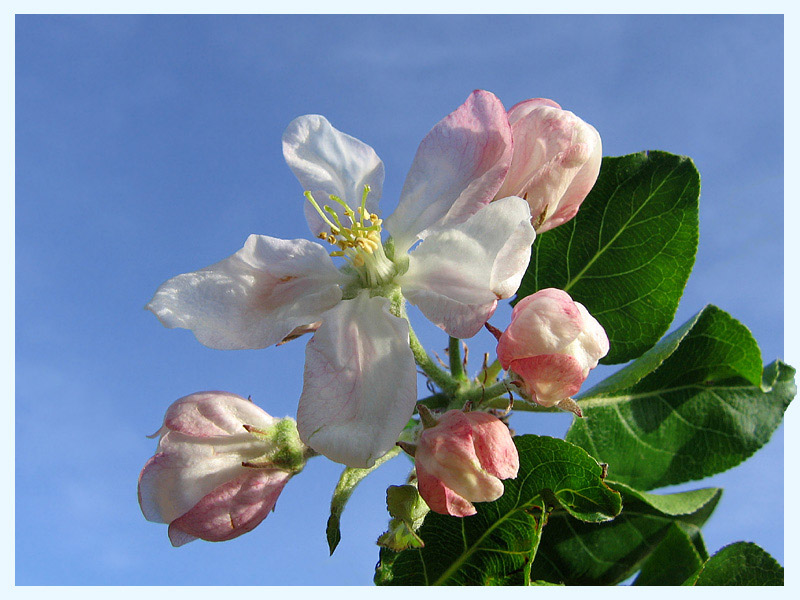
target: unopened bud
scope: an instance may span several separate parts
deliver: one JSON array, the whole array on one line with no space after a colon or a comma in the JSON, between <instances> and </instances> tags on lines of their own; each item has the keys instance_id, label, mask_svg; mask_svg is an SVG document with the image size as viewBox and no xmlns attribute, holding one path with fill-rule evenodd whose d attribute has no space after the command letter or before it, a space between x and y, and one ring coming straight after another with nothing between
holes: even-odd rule
<instances>
[{"instance_id":1,"label":"unopened bud","mask_svg":"<svg viewBox=\"0 0 800 600\"><path fill-rule=\"evenodd\" d=\"M511 323L499 340L496 353L503 367L509 371L520 391L524 396L545 407L557 406L581 416L579 407L571 398L579 391L590 370L597 366L599 360L609 352L609 341L603 328L582 304L573 301L566 292L549 287L524 298L516 305L512 313Z\"/></svg>"}]
</instances>

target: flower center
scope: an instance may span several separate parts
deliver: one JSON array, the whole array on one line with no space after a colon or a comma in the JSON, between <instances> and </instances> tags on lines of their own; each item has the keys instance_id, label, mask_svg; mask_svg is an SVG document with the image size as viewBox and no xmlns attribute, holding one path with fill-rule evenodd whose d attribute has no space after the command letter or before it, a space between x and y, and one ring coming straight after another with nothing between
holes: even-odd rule
<instances>
[{"instance_id":1,"label":"flower center","mask_svg":"<svg viewBox=\"0 0 800 600\"><path fill-rule=\"evenodd\" d=\"M309 190L304 193L305 197L317 211L329 229L318 233L317 237L339 248L339 249L330 253L331 256L344 257L358 274L364 286L371 288L379 287L389 282L395 273L394 264L386 256L381 242L382 220L375 213L369 213L366 207L366 200L371 188L365 184L360 207L355 211L340 198L334 195L329 196L330 200L340 205L345 216L341 219L338 212L326 204L320 207Z\"/></svg>"}]
</instances>

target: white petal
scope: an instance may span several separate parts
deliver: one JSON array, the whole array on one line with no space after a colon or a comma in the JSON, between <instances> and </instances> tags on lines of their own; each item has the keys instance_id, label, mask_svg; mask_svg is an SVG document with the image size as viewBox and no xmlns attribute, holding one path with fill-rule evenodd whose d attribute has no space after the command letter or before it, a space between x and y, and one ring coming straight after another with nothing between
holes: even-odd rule
<instances>
[{"instance_id":1,"label":"white petal","mask_svg":"<svg viewBox=\"0 0 800 600\"><path fill-rule=\"evenodd\" d=\"M600 324L581 303L575 302L582 319L582 330L574 341L561 352L572 355L582 365L584 377L588 375L588 371L596 367L600 359L609 352L609 341L604 329Z\"/></svg>"},{"instance_id":2,"label":"white petal","mask_svg":"<svg viewBox=\"0 0 800 600\"><path fill-rule=\"evenodd\" d=\"M366 291L356 297L342 302L324 315L322 325L307 346L304 385L298 411L298 429L301 438L307 445L331 459L351 467L365 468L373 465L376 460L394 446L398 436L412 415L416 399L416 371L410 347L407 322L390 314L390 300L381 297L369 298Z\"/></svg>"},{"instance_id":3,"label":"white petal","mask_svg":"<svg viewBox=\"0 0 800 600\"><path fill-rule=\"evenodd\" d=\"M206 495L219 486L248 471L241 463L259 457L265 450L264 444L243 430L241 434L201 439L170 431L160 439L158 451L145 466L140 475L139 484L139 501L144 516L151 521L169 523L187 512Z\"/></svg>"},{"instance_id":4,"label":"white petal","mask_svg":"<svg viewBox=\"0 0 800 600\"><path fill-rule=\"evenodd\" d=\"M169 430L198 437L208 437L243 433L243 425L250 425L263 430L270 428L278 421L252 402L240 396L226 392L198 392L179 399L168 408L164 422L165 433Z\"/></svg>"},{"instance_id":5,"label":"white petal","mask_svg":"<svg viewBox=\"0 0 800 600\"><path fill-rule=\"evenodd\" d=\"M250 235L242 249L230 257L200 271L179 275L161 285L146 308L152 311L167 328L179 327L192 330L199 341L209 347L219 349L256 349L278 343L297 327L317 321L322 313L336 304L341 298L340 285L348 280L336 269L323 246L306 240L282 240L266 236Z\"/></svg>"},{"instance_id":6,"label":"white petal","mask_svg":"<svg viewBox=\"0 0 800 600\"><path fill-rule=\"evenodd\" d=\"M511 163L512 150L511 131L502 102L489 92L476 90L460 107L439 122L421 142L404 185L397 210L386 220L386 226L392 235L398 252L405 252L431 228L463 222L491 200L500 187Z\"/></svg>"},{"instance_id":7,"label":"white petal","mask_svg":"<svg viewBox=\"0 0 800 600\"><path fill-rule=\"evenodd\" d=\"M360 207L365 184L371 187L366 206L370 212L379 214L378 201L381 196L384 177L384 165L372 148L363 142L334 128L325 117L318 115L304 115L293 120L285 130L282 141L285 160L306 191L311 191L319 205L329 204L343 218L341 206L329 200L330 195L338 196L354 210ZM305 202L305 214L311 231L315 235L323 231L327 232L328 228L310 203Z\"/></svg>"},{"instance_id":8,"label":"white petal","mask_svg":"<svg viewBox=\"0 0 800 600\"><path fill-rule=\"evenodd\" d=\"M465 338L475 335L494 311L498 299L510 297L518 287L530 259L530 247L535 236L527 203L519 198L511 197L493 203L481 210L464 223L447 229L436 229L410 255L409 271L398 279L405 297L419 308L429 319L454 337Z\"/></svg>"}]
</instances>

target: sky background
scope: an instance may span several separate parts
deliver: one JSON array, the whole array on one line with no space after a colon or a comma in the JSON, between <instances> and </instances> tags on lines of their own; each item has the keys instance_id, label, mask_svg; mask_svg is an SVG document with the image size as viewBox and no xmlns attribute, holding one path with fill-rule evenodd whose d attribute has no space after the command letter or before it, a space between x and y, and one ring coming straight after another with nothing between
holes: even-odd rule
<instances>
[{"instance_id":1,"label":"sky background","mask_svg":"<svg viewBox=\"0 0 800 600\"><path fill-rule=\"evenodd\" d=\"M143 306L164 279L211 264L237 251L251 232L287 238L310 237L302 213L302 190L282 159L280 138L290 120L305 113L323 113L335 127L372 145L386 165L383 212L390 215L418 144L430 128L477 88L491 90L508 106L530 97L550 97L599 129L606 156L656 148L693 157L701 173L700 242L696 265L672 328L713 302L747 325L760 344L765 364L783 355L783 21L781 16L240 16L22 16L16 16L16 584L273 584L370 585L378 552L374 540L386 529L385 487L403 482L411 463L401 456L362 482L344 515L340 548L329 558L324 532L330 497L342 466L317 458L285 488L275 511L255 531L221 545L198 541L178 549L170 547L165 526L144 521L136 500L136 476L156 445L144 437L158 428L169 403L196 390L221 389L248 396L274 416L294 415L301 388L305 340L257 351L222 352L203 347L186 330L166 330ZM783 426L768 445L737 469L677 489L722 486L726 493L704 531L710 552L736 540L755 541L783 563ZM517 414L512 421L517 432L564 436L569 415ZM412 323L429 350L445 348L447 337L412 310ZM470 341L473 372L483 352L494 349L485 331ZM511 309L501 308L491 322L504 327ZM610 373L598 367L587 386Z\"/></svg>"}]
</instances>

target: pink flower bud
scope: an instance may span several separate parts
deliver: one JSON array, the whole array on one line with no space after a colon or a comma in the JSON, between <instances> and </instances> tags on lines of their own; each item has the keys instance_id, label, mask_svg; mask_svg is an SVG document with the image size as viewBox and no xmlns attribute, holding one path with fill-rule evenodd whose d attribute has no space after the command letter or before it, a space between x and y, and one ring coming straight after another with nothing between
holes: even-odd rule
<instances>
[{"instance_id":1,"label":"pink flower bud","mask_svg":"<svg viewBox=\"0 0 800 600\"><path fill-rule=\"evenodd\" d=\"M538 98L520 102L508 111L513 140L513 156L509 171L495 199L516 196L524 198L529 203L534 227L539 234L564 223L573 218L597 179L602 157L601 139L597 131L572 113L561 109L558 104L550 100Z\"/></svg>"},{"instance_id":2,"label":"pink flower bud","mask_svg":"<svg viewBox=\"0 0 800 600\"><path fill-rule=\"evenodd\" d=\"M573 301L566 292L549 287L524 298L514 307L510 324L500 337L497 348L497 355L504 369L508 370L521 379L527 392L534 401L543 406L552 406L576 394L590 371L609 350L609 341L603 328L582 304Z\"/></svg>"},{"instance_id":3,"label":"pink flower bud","mask_svg":"<svg viewBox=\"0 0 800 600\"><path fill-rule=\"evenodd\" d=\"M464 412L457 410L450 410L441 417L436 426L425 429L421 435L415 456L419 493L433 511L443 514L462 517L475 514L476 510L472 503L493 501L502 496L504 487L500 480L516 477L519 467L519 456L507 426L497 418L485 412Z\"/></svg>"},{"instance_id":4,"label":"pink flower bud","mask_svg":"<svg viewBox=\"0 0 800 600\"><path fill-rule=\"evenodd\" d=\"M272 511L285 484L303 466L302 448L292 419L275 419L248 400L227 392L199 392L180 399L168 408L162 428L155 435L160 435L157 452L145 465L139 477L138 493L140 506L145 517L151 521L169 524L168 534L173 545L179 546L198 538L210 541L226 541L252 530ZM277 451L281 451L278 459L271 460Z\"/></svg>"}]
</instances>

